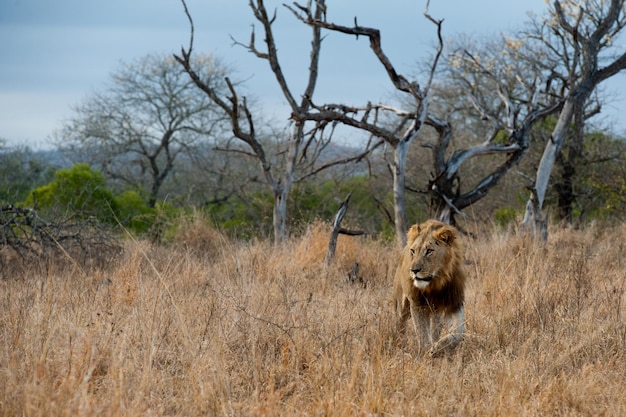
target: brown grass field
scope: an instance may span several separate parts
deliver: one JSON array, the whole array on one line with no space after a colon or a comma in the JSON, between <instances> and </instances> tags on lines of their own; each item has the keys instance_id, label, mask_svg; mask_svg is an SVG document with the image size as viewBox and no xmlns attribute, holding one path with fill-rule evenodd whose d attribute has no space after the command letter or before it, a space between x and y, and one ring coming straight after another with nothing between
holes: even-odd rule
<instances>
[{"instance_id":1,"label":"brown grass field","mask_svg":"<svg viewBox=\"0 0 626 417\"><path fill-rule=\"evenodd\" d=\"M0 416L422 416L625 416L626 408L626 224L615 228L553 229L545 247L504 232L482 233L475 239L464 238L468 284L466 302L467 331L465 339L453 354L437 359L417 356L411 326L407 344L394 343L394 320L390 299L397 252L392 245L375 239L340 237L336 259L330 267L323 263L330 231L322 224L313 225L307 233L278 248L267 242L236 243L192 218L178 233L175 244L161 247L129 240L123 255L105 270L85 271L69 264L34 265L0 279ZM347 282L346 276L356 261L365 284Z\"/></svg>"}]
</instances>

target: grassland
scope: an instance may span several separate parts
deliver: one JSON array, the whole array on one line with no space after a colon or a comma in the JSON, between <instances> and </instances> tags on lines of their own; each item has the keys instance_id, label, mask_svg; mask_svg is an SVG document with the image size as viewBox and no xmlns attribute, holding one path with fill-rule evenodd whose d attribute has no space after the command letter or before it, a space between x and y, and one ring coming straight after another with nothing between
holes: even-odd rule
<instances>
[{"instance_id":1,"label":"grassland","mask_svg":"<svg viewBox=\"0 0 626 417\"><path fill-rule=\"evenodd\" d=\"M480 233L476 239L465 239L468 285L466 305L467 335L454 354L434 359L416 356L414 342L398 345L393 342L394 319L389 301L396 254L391 245L374 239L340 237L337 256L332 266L323 263L329 233L320 223L279 249L264 241L244 243L230 241L195 219L184 226L171 246L155 246L146 242L128 241L123 255L105 269L85 270L68 263L33 265L0 278L0 416L372 416L448 415L453 416L533 416L626 416L626 227L553 230L545 247L503 232ZM345 277L357 261L363 283L349 283Z\"/></svg>"}]
</instances>

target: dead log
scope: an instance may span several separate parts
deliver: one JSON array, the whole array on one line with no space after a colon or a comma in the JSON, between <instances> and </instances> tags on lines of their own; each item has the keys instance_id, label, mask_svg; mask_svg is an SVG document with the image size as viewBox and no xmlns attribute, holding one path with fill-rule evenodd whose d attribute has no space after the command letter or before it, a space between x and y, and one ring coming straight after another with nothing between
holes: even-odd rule
<instances>
[{"instance_id":1,"label":"dead log","mask_svg":"<svg viewBox=\"0 0 626 417\"><path fill-rule=\"evenodd\" d=\"M367 234L367 232L359 230L358 231L345 229L341 227L341 223L348 209L349 200L350 200L352 192L350 192L344 200L341 205L335 217L333 224L333 229L331 233L328 250L326 258L326 263L329 264L331 263L335 253L338 236L339 234L343 234L351 236L355 236Z\"/></svg>"}]
</instances>

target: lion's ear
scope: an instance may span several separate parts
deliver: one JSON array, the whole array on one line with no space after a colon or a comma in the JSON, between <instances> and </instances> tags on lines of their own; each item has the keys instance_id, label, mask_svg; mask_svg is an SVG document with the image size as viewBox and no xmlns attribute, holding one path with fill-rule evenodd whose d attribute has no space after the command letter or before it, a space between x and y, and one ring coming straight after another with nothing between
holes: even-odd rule
<instances>
[{"instance_id":1,"label":"lion's ear","mask_svg":"<svg viewBox=\"0 0 626 417\"><path fill-rule=\"evenodd\" d=\"M433 234L434 238L445 243L449 244L453 242L456 238L456 231L452 227L445 225L444 225Z\"/></svg>"},{"instance_id":2,"label":"lion's ear","mask_svg":"<svg viewBox=\"0 0 626 417\"><path fill-rule=\"evenodd\" d=\"M416 240L419 234L419 225L415 224L409 230L407 234L407 243L410 244Z\"/></svg>"}]
</instances>

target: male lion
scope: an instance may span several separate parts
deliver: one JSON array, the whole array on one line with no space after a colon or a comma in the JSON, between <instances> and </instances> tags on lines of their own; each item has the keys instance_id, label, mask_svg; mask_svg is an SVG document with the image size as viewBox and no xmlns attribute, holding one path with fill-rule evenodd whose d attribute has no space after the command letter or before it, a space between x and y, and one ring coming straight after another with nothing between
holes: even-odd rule
<instances>
[{"instance_id":1,"label":"male lion","mask_svg":"<svg viewBox=\"0 0 626 417\"><path fill-rule=\"evenodd\" d=\"M411 226L407 236L407 244L402 252L399 265L396 271L393 294L396 312L399 313L398 331L404 336L408 317L412 316L419 343L419 347L422 352L429 348L430 355L437 355L453 348L462 340L464 331L464 287L465 277L461 268L462 254L456 229L439 221L429 220L422 224Z\"/></svg>"}]
</instances>

